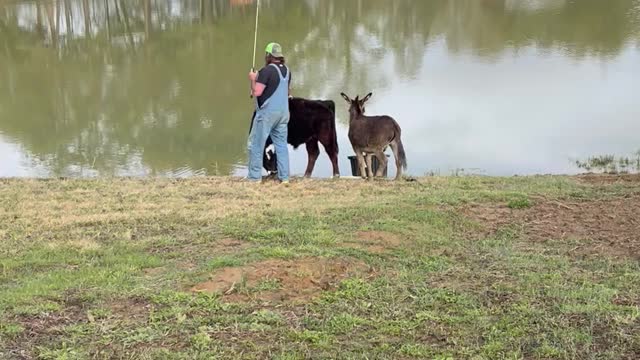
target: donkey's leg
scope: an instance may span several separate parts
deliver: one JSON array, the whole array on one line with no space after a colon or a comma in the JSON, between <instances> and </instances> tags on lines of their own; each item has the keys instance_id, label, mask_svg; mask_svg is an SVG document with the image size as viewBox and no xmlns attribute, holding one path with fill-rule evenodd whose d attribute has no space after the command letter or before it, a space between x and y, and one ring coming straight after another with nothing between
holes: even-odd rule
<instances>
[{"instance_id":1,"label":"donkey's leg","mask_svg":"<svg viewBox=\"0 0 640 360\"><path fill-rule=\"evenodd\" d=\"M397 142L393 141L390 145L391 148L393 152L395 160L397 170L395 180L400 180L402 177L402 166L400 157L399 152L399 148Z\"/></svg>"},{"instance_id":2,"label":"donkey's leg","mask_svg":"<svg viewBox=\"0 0 640 360\"><path fill-rule=\"evenodd\" d=\"M376 177L382 177L386 168L387 168L388 164L388 162L385 155L383 151L378 151L375 155L380 165L376 173Z\"/></svg>"},{"instance_id":3,"label":"donkey's leg","mask_svg":"<svg viewBox=\"0 0 640 360\"><path fill-rule=\"evenodd\" d=\"M374 156L370 153L367 153L366 156L367 176L368 180L373 180L374 174L373 175L372 164L372 156Z\"/></svg>"},{"instance_id":4,"label":"donkey's leg","mask_svg":"<svg viewBox=\"0 0 640 360\"><path fill-rule=\"evenodd\" d=\"M363 155L363 152L359 149L354 148L354 150L356 154L358 165L360 169L360 175L363 179L367 179L367 175L365 167L365 159Z\"/></svg>"},{"instance_id":5,"label":"donkey's leg","mask_svg":"<svg viewBox=\"0 0 640 360\"><path fill-rule=\"evenodd\" d=\"M308 165L305 172L305 177L310 178L311 176L320 152L317 140L312 139L306 143L306 147L308 155Z\"/></svg>"}]
</instances>

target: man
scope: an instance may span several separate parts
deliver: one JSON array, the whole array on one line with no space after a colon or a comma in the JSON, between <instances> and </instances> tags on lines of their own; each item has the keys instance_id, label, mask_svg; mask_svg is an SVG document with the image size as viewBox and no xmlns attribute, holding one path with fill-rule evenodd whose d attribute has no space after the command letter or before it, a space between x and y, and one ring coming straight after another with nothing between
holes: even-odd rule
<instances>
[{"instance_id":1,"label":"man","mask_svg":"<svg viewBox=\"0 0 640 360\"><path fill-rule=\"evenodd\" d=\"M263 153L267 138L271 136L274 145L277 158L278 178L283 183L289 183L289 158L287 142L289 115L289 98L291 74L285 64L285 60L281 47L278 43L271 43L266 46L265 66L256 74L253 70L248 74L251 82L252 95L256 98L256 108L248 143L249 156L248 173L247 180L252 181L258 181L262 180Z\"/></svg>"}]
</instances>

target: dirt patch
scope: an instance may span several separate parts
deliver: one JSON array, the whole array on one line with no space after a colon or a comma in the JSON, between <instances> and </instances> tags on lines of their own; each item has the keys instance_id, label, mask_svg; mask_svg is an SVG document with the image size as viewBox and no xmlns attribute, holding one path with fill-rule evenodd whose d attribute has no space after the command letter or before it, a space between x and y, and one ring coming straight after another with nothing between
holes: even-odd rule
<instances>
[{"instance_id":1,"label":"dirt patch","mask_svg":"<svg viewBox=\"0 0 640 360\"><path fill-rule=\"evenodd\" d=\"M240 285L242 283L244 274L253 273L257 271L252 267L238 267L236 268L225 268L215 273L210 281L198 284L191 289L192 291L196 292L219 293L223 294L226 293L230 293L236 290L236 285Z\"/></svg>"},{"instance_id":2,"label":"dirt patch","mask_svg":"<svg viewBox=\"0 0 640 360\"><path fill-rule=\"evenodd\" d=\"M354 240L346 243L344 246L349 248L362 249L372 253L383 253L400 247L403 242L399 236L392 233L381 231L362 231L357 233Z\"/></svg>"},{"instance_id":3,"label":"dirt patch","mask_svg":"<svg viewBox=\"0 0 640 360\"><path fill-rule=\"evenodd\" d=\"M72 304L68 304L65 308L59 311L49 312L42 312L38 314L30 315L20 315L8 318L9 322L19 324L25 329L19 336L7 341L7 348L5 349L10 358L23 359L31 359L35 358L35 349L39 346L54 338L67 336L65 329L68 325L80 323L86 320L86 310L80 306Z\"/></svg>"},{"instance_id":4,"label":"dirt patch","mask_svg":"<svg viewBox=\"0 0 640 360\"><path fill-rule=\"evenodd\" d=\"M106 307L110 310L111 314L110 316L116 318L125 318L129 320L135 320L146 319L148 316L152 305L146 299L135 297L133 298L129 298L114 300L109 303Z\"/></svg>"},{"instance_id":5,"label":"dirt patch","mask_svg":"<svg viewBox=\"0 0 640 360\"><path fill-rule=\"evenodd\" d=\"M592 173L575 176L581 182L597 185L607 185L619 183L627 184L632 183L636 183L640 184L640 174L618 174L614 175L610 174L595 174Z\"/></svg>"},{"instance_id":6,"label":"dirt patch","mask_svg":"<svg viewBox=\"0 0 640 360\"><path fill-rule=\"evenodd\" d=\"M226 238L220 240L215 243L215 248L221 251L235 251L245 249L250 246L249 245L249 244L243 241L235 239L230 238Z\"/></svg>"},{"instance_id":7,"label":"dirt patch","mask_svg":"<svg viewBox=\"0 0 640 360\"><path fill-rule=\"evenodd\" d=\"M604 200L577 202L564 202L544 199L536 200L533 207L521 210L512 210L503 205L487 204L469 206L461 210L463 214L479 222L483 227L485 235L493 234L500 229L508 225L517 225L522 227L526 239L537 242L556 241L579 241L578 246L571 250L578 255L592 256L607 255L618 257L640 258L640 194L631 196Z\"/></svg>"},{"instance_id":8,"label":"dirt patch","mask_svg":"<svg viewBox=\"0 0 640 360\"><path fill-rule=\"evenodd\" d=\"M37 338L44 335L57 334L61 334L65 326L71 324L80 322L85 318L84 315L85 311L78 307L70 307L63 310L63 311L48 313L43 313L31 316L22 316L18 317L17 322L21 324L25 329L24 336L31 338Z\"/></svg>"},{"instance_id":9,"label":"dirt patch","mask_svg":"<svg viewBox=\"0 0 640 360\"><path fill-rule=\"evenodd\" d=\"M211 280L194 286L191 291L196 292L219 293L229 302L242 302L252 300L257 300L269 302L284 302L309 300L319 295L322 291L334 289L343 280L355 276L372 275L372 271L366 264L349 259L305 258L293 261L269 260L241 267L228 268L222 269L212 275Z\"/></svg>"}]
</instances>

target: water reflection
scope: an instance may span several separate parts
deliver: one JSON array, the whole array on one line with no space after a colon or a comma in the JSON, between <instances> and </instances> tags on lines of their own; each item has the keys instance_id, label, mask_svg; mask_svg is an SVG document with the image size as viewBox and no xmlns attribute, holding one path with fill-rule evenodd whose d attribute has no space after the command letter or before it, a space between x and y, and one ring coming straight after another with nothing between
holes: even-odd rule
<instances>
[{"instance_id":1,"label":"water reflection","mask_svg":"<svg viewBox=\"0 0 640 360\"><path fill-rule=\"evenodd\" d=\"M392 113L403 126L411 173L419 175L430 170L464 167L481 168L492 174L570 171L568 157L636 150L639 108L631 94L638 92L639 69L640 1L634 0L476 0L393 0L262 0L260 44L275 39L284 44L294 73L294 92L299 96L335 99L340 120L341 170L348 172L346 158L351 152L346 136L346 111L337 93L375 93L369 112ZM247 127L252 104L248 98L246 76L251 60L255 7L251 1L175 0L51 0L43 1L11 1L0 6L0 114L0 176L26 175L84 176L107 175L160 175L179 176L233 173L244 162ZM293 155L294 173L303 173L306 155L303 149ZM329 161L322 156L316 167L318 176L330 176Z\"/></svg>"},{"instance_id":2,"label":"water reflection","mask_svg":"<svg viewBox=\"0 0 640 360\"><path fill-rule=\"evenodd\" d=\"M636 152L636 153L629 157L621 157L617 158L613 155L603 155L591 157L586 160L576 160L576 166L589 172L602 172L615 174L622 173L636 173L640 172L640 150Z\"/></svg>"}]
</instances>

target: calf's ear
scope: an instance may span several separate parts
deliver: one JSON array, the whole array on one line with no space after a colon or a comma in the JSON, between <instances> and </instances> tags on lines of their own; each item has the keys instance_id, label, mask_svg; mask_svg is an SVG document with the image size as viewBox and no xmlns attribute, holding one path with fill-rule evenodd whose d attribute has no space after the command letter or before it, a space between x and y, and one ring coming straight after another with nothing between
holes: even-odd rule
<instances>
[{"instance_id":1,"label":"calf's ear","mask_svg":"<svg viewBox=\"0 0 640 360\"><path fill-rule=\"evenodd\" d=\"M344 93L341 93L341 96L349 103L351 103L351 99Z\"/></svg>"},{"instance_id":2,"label":"calf's ear","mask_svg":"<svg viewBox=\"0 0 640 360\"><path fill-rule=\"evenodd\" d=\"M363 104L369 100L371 98L372 94L371 91L369 94L365 96L366 97L362 99L361 102Z\"/></svg>"}]
</instances>

